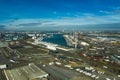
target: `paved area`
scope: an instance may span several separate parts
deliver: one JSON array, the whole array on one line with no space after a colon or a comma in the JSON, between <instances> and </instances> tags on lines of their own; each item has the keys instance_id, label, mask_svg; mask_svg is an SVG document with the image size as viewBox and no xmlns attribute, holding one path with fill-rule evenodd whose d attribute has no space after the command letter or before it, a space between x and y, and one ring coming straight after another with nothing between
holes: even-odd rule
<instances>
[{"instance_id":1,"label":"paved area","mask_svg":"<svg viewBox=\"0 0 120 80\"><path fill-rule=\"evenodd\" d=\"M92 80L90 79L89 79L83 75L79 73L73 71L67 70L59 67L47 65L45 67L39 66L43 68L42 69L46 71L46 72L50 74L49 79L50 80L67 80L71 79L75 77L78 77L79 76L78 80L79 79L81 78L81 80Z\"/></svg>"}]
</instances>

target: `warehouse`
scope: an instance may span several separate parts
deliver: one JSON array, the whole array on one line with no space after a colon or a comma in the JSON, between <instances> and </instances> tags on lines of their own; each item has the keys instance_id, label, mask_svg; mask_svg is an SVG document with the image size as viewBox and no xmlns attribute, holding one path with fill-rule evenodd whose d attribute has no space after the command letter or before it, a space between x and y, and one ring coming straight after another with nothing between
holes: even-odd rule
<instances>
[{"instance_id":1,"label":"warehouse","mask_svg":"<svg viewBox=\"0 0 120 80\"><path fill-rule=\"evenodd\" d=\"M35 80L39 79L39 80L43 78L47 78L48 74L36 66L35 64L31 63L29 65L17 68L9 70L4 70L5 75L7 79L8 80L34 80L35 78Z\"/></svg>"}]
</instances>

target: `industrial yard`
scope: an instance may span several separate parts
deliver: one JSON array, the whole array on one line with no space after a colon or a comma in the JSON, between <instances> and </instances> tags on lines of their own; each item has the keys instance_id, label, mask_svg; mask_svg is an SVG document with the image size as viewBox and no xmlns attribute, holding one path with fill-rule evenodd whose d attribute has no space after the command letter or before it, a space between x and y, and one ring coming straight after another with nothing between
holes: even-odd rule
<instances>
[{"instance_id":1,"label":"industrial yard","mask_svg":"<svg viewBox=\"0 0 120 80\"><path fill-rule=\"evenodd\" d=\"M18 76L20 77L19 74L23 74L23 72L28 73L30 72L25 70L31 69L33 72L29 74L31 75L35 72L38 74L34 75L35 76L42 76L39 72L34 71L34 69L29 68L29 66L31 63L35 65L46 73L47 75L46 79L51 80L80 80L78 79L87 80L108 80L106 79L115 80L119 80L119 70L120 70L119 66L119 62L117 63L113 63L114 59L116 60L114 55L119 55L119 45L114 43L110 44L109 45L110 41L105 42L107 41L106 40L101 42L93 41L94 40L98 38L88 36L84 36L84 34L79 33L75 32L74 35L70 33L65 34L61 33L57 34L53 33L52 35L54 35L52 37L48 37L47 34L45 37L51 38L55 35L63 35L63 38L67 38L69 37L64 37L64 34L67 35L73 36L73 38L76 37L75 40L73 40L73 46L71 42L70 44L71 44L70 47L64 46L61 45L48 42L42 41L44 39L39 39L39 36L32 35L28 36L28 38L21 40L12 41L8 41L6 42L10 45L2 46L1 45L0 52L0 56L1 62L0 60L1 68L0 75L2 76L2 80L16 80L16 77L13 76ZM110 45L117 48L113 48L113 50L117 53L113 55L108 46ZM32 79L32 78L24 76L19 80L21 80L23 77L23 80ZM66 42L69 43L70 41L67 40ZM22 69L23 67L25 71L23 71ZM15 71L17 72L16 75L14 71ZM39 34L41 35L45 35L45 34ZM36 42L37 39L38 40L38 39L40 40ZM97 43L99 45L94 45ZM40 37L44 37L42 36L40 36ZM69 39L71 39L70 36ZM34 37L35 37L37 38L33 38ZM109 49L104 49L107 48ZM107 54L106 52L107 50Z\"/></svg>"}]
</instances>

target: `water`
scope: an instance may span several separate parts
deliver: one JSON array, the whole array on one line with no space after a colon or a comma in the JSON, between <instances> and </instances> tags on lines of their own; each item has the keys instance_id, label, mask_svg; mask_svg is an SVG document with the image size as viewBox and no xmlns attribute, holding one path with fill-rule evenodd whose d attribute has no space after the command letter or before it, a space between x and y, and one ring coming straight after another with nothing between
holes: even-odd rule
<instances>
[{"instance_id":1,"label":"water","mask_svg":"<svg viewBox=\"0 0 120 80\"><path fill-rule=\"evenodd\" d=\"M66 42L66 41L63 36L62 34L55 34L57 35L52 35L54 36L47 38L49 37L44 38L43 41L52 43L57 44L63 46L69 47Z\"/></svg>"}]
</instances>

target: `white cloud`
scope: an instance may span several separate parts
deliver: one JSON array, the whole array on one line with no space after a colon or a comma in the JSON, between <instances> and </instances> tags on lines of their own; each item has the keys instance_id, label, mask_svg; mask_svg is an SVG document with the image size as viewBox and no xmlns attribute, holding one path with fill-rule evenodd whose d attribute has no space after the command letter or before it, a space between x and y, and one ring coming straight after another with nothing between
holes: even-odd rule
<instances>
[{"instance_id":1,"label":"white cloud","mask_svg":"<svg viewBox=\"0 0 120 80\"><path fill-rule=\"evenodd\" d=\"M98 12L106 14L110 14L114 12L110 11L107 11L101 10Z\"/></svg>"},{"instance_id":2,"label":"white cloud","mask_svg":"<svg viewBox=\"0 0 120 80\"><path fill-rule=\"evenodd\" d=\"M37 28L49 26L49 27L53 26L51 27L55 26L53 27L62 26L68 26L69 28L69 25L83 25L94 24L98 24L113 23L119 23L120 21L120 16L119 14L109 15L99 16L91 14L89 14L85 13L84 15L75 17L65 17L57 19L21 19L11 22L9 22L5 23L6 27L6 29L15 29L30 28ZM27 26L17 26L20 24L27 24L31 23L42 23L34 26L29 26L31 25Z\"/></svg>"}]
</instances>

